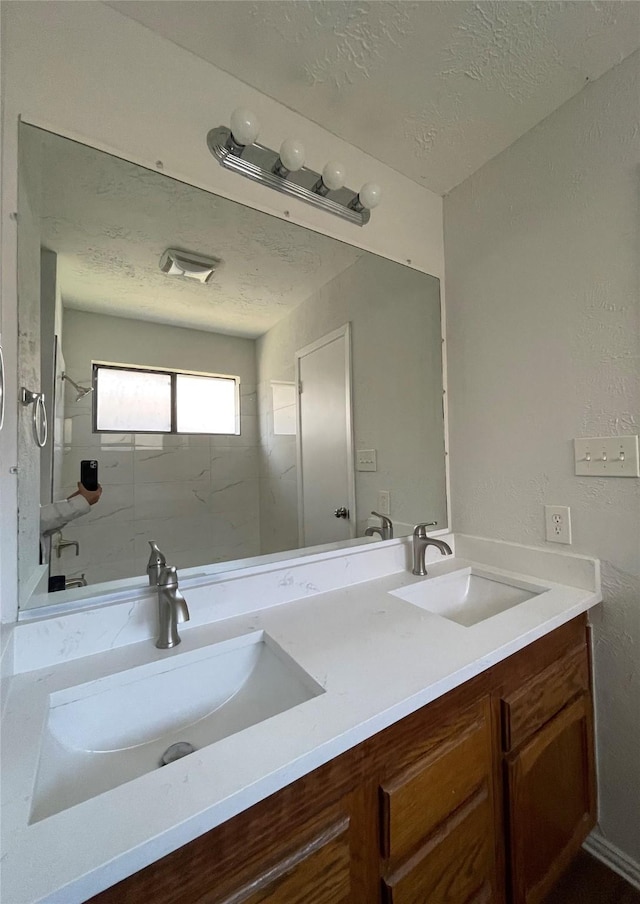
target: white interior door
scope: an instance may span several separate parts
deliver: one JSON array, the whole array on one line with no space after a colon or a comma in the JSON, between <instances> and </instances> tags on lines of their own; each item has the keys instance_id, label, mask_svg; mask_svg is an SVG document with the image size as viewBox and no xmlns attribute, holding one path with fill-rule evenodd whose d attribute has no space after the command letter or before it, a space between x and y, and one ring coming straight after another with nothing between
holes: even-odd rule
<instances>
[{"instance_id":1,"label":"white interior door","mask_svg":"<svg viewBox=\"0 0 640 904\"><path fill-rule=\"evenodd\" d=\"M352 429L350 346L350 326L347 324L295 353L298 387L298 480L299 536L300 545L308 546L341 541L354 537L356 524ZM336 510L346 510L346 517L336 517Z\"/></svg>"}]
</instances>

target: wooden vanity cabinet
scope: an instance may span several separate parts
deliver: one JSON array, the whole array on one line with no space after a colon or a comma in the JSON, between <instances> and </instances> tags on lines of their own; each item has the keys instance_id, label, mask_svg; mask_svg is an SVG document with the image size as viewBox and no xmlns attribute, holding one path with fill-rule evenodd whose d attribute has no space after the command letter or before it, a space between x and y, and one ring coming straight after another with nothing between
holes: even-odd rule
<instances>
[{"instance_id":1,"label":"wooden vanity cabinet","mask_svg":"<svg viewBox=\"0 0 640 904\"><path fill-rule=\"evenodd\" d=\"M508 832L511 896L512 904L537 904L542 901L571 860L594 825L596 818L596 793L592 705L588 647L582 641L530 680L502 698L503 743L505 750L505 794L508 810Z\"/></svg>"},{"instance_id":2,"label":"wooden vanity cabinet","mask_svg":"<svg viewBox=\"0 0 640 904\"><path fill-rule=\"evenodd\" d=\"M497 873L497 843L494 808L494 764L490 697L485 696L440 728L439 742L429 753L398 770L389 768L390 775L380 786L380 821L382 868L382 897L385 904L421 904L425 902L465 902L475 900L496 901Z\"/></svg>"},{"instance_id":3,"label":"wooden vanity cabinet","mask_svg":"<svg viewBox=\"0 0 640 904\"><path fill-rule=\"evenodd\" d=\"M586 618L581 616L501 663L140 872L91 899L92 904L322 904L538 904L579 847L594 823L595 795L592 712Z\"/></svg>"}]
</instances>

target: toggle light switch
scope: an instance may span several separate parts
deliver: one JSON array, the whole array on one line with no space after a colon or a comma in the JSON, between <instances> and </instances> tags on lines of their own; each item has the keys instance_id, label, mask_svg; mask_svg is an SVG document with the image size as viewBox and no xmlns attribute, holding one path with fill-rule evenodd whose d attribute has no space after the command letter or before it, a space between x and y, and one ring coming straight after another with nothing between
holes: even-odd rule
<instances>
[{"instance_id":1,"label":"toggle light switch","mask_svg":"<svg viewBox=\"0 0 640 904\"><path fill-rule=\"evenodd\" d=\"M576 438L574 442L575 474L581 476L640 477L638 436L632 434L626 436L586 438Z\"/></svg>"},{"instance_id":2,"label":"toggle light switch","mask_svg":"<svg viewBox=\"0 0 640 904\"><path fill-rule=\"evenodd\" d=\"M359 471L377 471L377 457L376 450L357 450L356 455L356 469Z\"/></svg>"}]
</instances>

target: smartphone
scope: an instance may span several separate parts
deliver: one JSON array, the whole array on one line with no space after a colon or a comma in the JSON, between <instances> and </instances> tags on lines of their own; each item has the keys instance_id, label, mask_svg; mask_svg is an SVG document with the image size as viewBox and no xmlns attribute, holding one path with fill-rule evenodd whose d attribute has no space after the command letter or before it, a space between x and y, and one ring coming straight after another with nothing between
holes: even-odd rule
<instances>
[{"instance_id":1,"label":"smartphone","mask_svg":"<svg viewBox=\"0 0 640 904\"><path fill-rule=\"evenodd\" d=\"M97 460L81 460L81 473L80 480L83 486L88 490L94 491L98 489L98 464Z\"/></svg>"}]
</instances>

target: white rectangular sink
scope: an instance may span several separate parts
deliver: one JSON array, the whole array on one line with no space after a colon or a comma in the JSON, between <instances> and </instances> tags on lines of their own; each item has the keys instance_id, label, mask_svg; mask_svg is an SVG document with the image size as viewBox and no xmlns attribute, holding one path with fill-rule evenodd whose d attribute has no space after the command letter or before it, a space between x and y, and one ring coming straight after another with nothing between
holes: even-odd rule
<instances>
[{"instance_id":1,"label":"white rectangular sink","mask_svg":"<svg viewBox=\"0 0 640 904\"><path fill-rule=\"evenodd\" d=\"M325 691L264 632L257 632L158 661L54 693L50 698L48 715L44 729L30 822L36 822L159 768L163 754L170 746L184 741L197 750L305 702Z\"/></svg>"},{"instance_id":2,"label":"white rectangular sink","mask_svg":"<svg viewBox=\"0 0 640 904\"><path fill-rule=\"evenodd\" d=\"M395 596L423 609L467 627L472 626L505 611L547 591L547 588L485 572L472 567L468 567L458 571L435 577L429 577L391 592Z\"/></svg>"}]
</instances>

